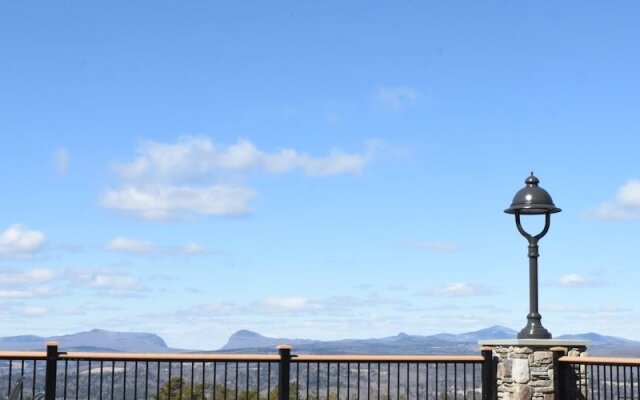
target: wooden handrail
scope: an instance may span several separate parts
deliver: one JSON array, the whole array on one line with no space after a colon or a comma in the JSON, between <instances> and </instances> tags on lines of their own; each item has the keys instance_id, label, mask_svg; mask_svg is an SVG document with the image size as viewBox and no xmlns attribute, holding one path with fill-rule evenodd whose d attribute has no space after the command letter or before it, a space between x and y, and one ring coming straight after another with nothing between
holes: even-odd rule
<instances>
[{"instance_id":1,"label":"wooden handrail","mask_svg":"<svg viewBox=\"0 0 640 400\"><path fill-rule=\"evenodd\" d=\"M108 353L86 352L68 352L59 354L59 359L64 360L91 360L114 361L160 361L173 362L186 361L205 362L209 361L214 362L233 362L237 361L250 362L277 362L281 359L278 355L270 354L231 354L209 353Z\"/></svg>"},{"instance_id":2,"label":"wooden handrail","mask_svg":"<svg viewBox=\"0 0 640 400\"><path fill-rule=\"evenodd\" d=\"M116 353L94 352L63 352L59 354L58 359L63 360L130 361L190 361L201 362L210 361L277 362L281 359L278 354L248 354L194 353ZM376 362L380 363L389 362L412 362L479 363L485 360L482 356L466 355L455 356L447 355L325 355L302 354L293 356L292 362ZM46 352L8 351L0 351L0 359L29 359L42 360L46 359Z\"/></svg>"},{"instance_id":3,"label":"wooden handrail","mask_svg":"<svg viewBox=\"0 0 640 400\"><path fill-rule=\"evenodd\" d=\"M377 363L394 362L407 362L411 363L418 362L465 363L479 363L485 360L483 356L459 356L437 355L320 355L302 354L293 356L292 362L372 362Z\"/></svg>"},{"instance_id":4,"label":"wooden handrail","mask_svg":"<svg viewBox=\"0 0 640 400\"><path fill-rule=\"evenodd\" d=\"M0 351L0 359L9 359L13 360L17 359L34 360L42 360L46 359L46 352L40 351Z\"/></svg>"},{"instance_id":5,"label":"wooden handrail","mask_svg":"<svg viewBox=\"0 0 640 400\"><path fill-rule=\"evenodd\" d=\"M584 357L564 356L559 359L560 362L567 363L575 364L596 365L594 364L603 365L611 365L640 366L640 358L609 357Z\"/></svg>"}]
</instances>

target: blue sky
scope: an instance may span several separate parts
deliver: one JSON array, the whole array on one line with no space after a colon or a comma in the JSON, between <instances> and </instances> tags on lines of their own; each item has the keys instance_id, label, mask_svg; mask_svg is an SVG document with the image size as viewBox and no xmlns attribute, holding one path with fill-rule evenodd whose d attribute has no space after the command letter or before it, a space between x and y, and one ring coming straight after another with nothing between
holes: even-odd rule
<instances>
[{"instance_id":1,"label":"blue sky","mask_svg":"<svg viewBox=\"0 0 640 400\"><path fill-rule=\"evenodd\" d=\"M109 2L31 1L0 4L0 173L3 189L0 199L0 336L23 334L56 335L98 328L159 333L173 347L216 349L237 329L251 329L270 336L327 339L469 331L497 324L522 329L528 309L526 241L517 233L512 216L502 213L532 169L563 212L553 216L550 233L540 242L540 308L544 324L554 335L592 331L639 339L637 284L640 279L636 251L640 238L639 98L640 88L640 5L632 1L489 2L333 2Z\"/></svg>"}]
</instances>

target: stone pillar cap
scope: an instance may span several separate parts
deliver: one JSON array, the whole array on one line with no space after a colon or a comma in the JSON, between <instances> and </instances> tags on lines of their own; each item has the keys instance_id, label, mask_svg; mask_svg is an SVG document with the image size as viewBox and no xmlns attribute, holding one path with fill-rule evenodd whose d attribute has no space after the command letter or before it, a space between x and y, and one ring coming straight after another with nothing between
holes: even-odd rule
<instances>
[{"instance_id":1,"label":"stone pillar cap","mask_svg":"<svg viewBox=\"0 0 640 400\"><path fill-rule=\"evenodd\" d=\"M547 339L497 339L495 340L482 340L477 342L481 346L519 346L550 347L588 347L592 342L588 340L569 340Z\"/></svg>"}]
</instances>

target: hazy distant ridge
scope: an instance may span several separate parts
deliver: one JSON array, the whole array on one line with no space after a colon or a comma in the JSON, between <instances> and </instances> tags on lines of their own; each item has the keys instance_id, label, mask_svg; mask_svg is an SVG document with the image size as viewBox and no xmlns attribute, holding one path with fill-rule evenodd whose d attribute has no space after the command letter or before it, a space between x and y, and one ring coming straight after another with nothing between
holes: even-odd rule
<instances>
[{"instance_id":1,"label":"hazy distant ridge","mask_svg":"<svg viewBox=\"0 0 640 400\"><path fill-rule=\"evenodd\" d=\"M454 334L444 333L427 336L411 335L404 333L389 337L362 339L348 339L328 341L277 338L269 338L254 332L244 330L234 333L219 351L228 352L250 351L255 352L273 352L278 344L291 344L296 352L317 353L352 354L465 354L477 352L477 340L492 339L504 339L515 338L516 332L508 328L497 326L485 329L461 334Z\"/></svg>"},{"instance_id":2,"label":"hazy distant ridge","mask_svg":"<svg viewBox=\"0 0 640 400\"><path fill-rule=\"evenodd\" d=\"M402 333L390 337L362 339L347 339L327 341L306 339L272 338L247 330L239 330L230 336L227 343L216 352L239 353L275 353L277 344L292 344L295 353L336 354L478 354L478 340L503 339L511 339L516 337L516 331L500 326L494 326L485 329L460 334L442 333L425 336ZM168 347L162 338L152 333L117 332L95 329L90 331L61 336L45 337L30 335L23 335L0 338L0 350L8 350L25 351L29 350L44 351L47 340L59 342L61 351L135 352L160 353L187 351ZM622 356L640 356L640 342L591 332L581 334L561 335L555 339L582 340L590 340L589 353L595 355ZM199 351L212 351L209 349L200 349Z\"/></svg>"},{"instance_id":3,"label":"hazy distant ridge","mask_svg":"<svg viewBox=\"0 0 640 400\"><path fill-rule=\"evenodd\" d=\"M95 351L118 352L156 352L160 353L164 352L173 351L166 344L162 338L154 334L146 333L117 332L95 329L94 330L67 335L47 337L43 337L31 335L16 336L0 338L0 350L7 350L28 351L32 350L41 351L45 349L45 343L52 341L58 342L61 350L72 351Z\"/></svg>"},{"instance_id":4,"label":"hazy distant ridge","mask_svg":"<svg viewBox=\"0 0 640 400\"><path fill-rule=\"evenodd\" d=\"M410 335L403 333L390 337L363 339L349 339L329 341L277 338L269 338L254 332L243 330L231 335L228 342L218 351L225 352L250 352L273 353L278 344L291 344L296 353L336 354L474 354L478 352L478 341L496 339L514 339L517 335L517 331L501 326L495 326L484 329L460 334L442 333L428 336ZM560 335L554 339L577 340L590 340L589 353L595 355L624 356L640 356L640 342L591 332L591 333Z\"/></svg>"}]
</instances>

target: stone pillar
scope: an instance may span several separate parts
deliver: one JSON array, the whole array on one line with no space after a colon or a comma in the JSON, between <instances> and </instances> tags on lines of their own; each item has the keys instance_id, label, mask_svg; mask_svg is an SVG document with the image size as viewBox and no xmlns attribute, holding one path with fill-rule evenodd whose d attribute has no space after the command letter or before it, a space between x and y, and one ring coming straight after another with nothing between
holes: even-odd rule
<instances>
[{"instance_id":1,"label":"stone pillar","mask_svg":"<svg viewBox=\"0 0 640 400\"><path fill-rule=\"evenodd\" d=\"M540 339L515 339L511 340L491 340L481 341L480 345L486 347L492 347L494 356L497 357L497 400L555 400L560 398L559 394L561 389L567 388L556 387L568 382L559 383L557 365L554 367L554 352L561 352L561 355L581 356L586 355L587 345L591 342L587 341ZM585 380L584 372L576 369L574 379Z\"/></svg>"}]
</instances>

